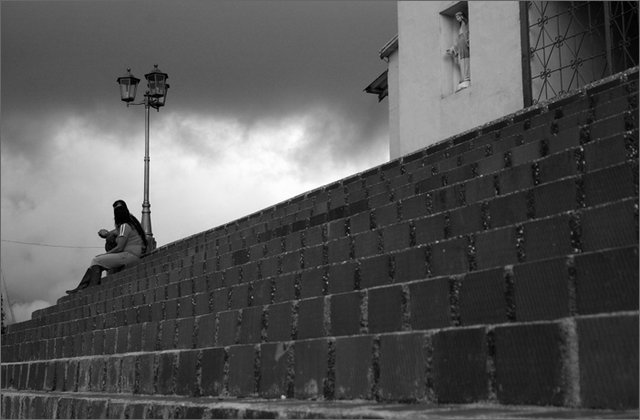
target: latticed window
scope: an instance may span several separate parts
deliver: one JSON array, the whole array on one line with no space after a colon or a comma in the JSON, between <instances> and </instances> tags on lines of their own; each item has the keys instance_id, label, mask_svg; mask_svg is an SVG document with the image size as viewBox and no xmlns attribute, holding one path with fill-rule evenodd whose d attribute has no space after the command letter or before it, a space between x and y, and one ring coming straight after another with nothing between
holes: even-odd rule
<instances>
[{"instance_id":1,"label":"latticed window","mask_svg":"<svg viewBox=\"0 0 640 420\"><path fill-rule=\"evenodd\" d=\"M521 4L526 9L521 12L523 23L523 51L528 51L529 55L524 57L529 64L525 70L525 105L531 105L563 94L610 75L638 65L638 1L603 2L597 1L561 2L531 1Z\"/></svg>"}]
</instances>

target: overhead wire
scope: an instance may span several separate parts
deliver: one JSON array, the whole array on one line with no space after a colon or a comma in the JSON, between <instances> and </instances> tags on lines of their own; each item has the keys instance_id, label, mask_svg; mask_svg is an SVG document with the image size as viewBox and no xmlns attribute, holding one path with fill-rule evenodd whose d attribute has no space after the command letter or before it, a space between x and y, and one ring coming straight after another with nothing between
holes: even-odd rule
<instances>
[{"instance_id":1,"label":"overhead wire","mask_svg":"<svg viewBox=\"0 0 640 420\"><path fill-rule=\"evenodd\" d=\"M77 246L63 245L53 244L39 243L19 241L9 240L2 239L1 241L4 242L18 244L34 246L51 247L56 248L60 248L83 249L101 249L104 247L96 246Z\"/></svg>"}]
</instances>

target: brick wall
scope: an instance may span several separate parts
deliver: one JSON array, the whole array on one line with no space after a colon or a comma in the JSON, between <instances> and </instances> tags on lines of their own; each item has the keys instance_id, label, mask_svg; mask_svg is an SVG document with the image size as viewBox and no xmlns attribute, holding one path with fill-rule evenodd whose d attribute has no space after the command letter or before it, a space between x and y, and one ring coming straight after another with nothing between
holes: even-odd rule
<instances>
[{"instance_id":1,"label":"brick wall","mask_svg":"<svg viewBox=\"0 0 640 420\"><path fill-rule=\"evenodd\" d=\"M166 414L162 405L112 402L106 396L250 397L312 399L366 399L380 401L481 402L617 409L638 407L638 73L635 69L597 83L561 99L535 106L399 159L307 193L244 218L157 249L137 266L108 277L100 286L60 299L56 305L35 312L31 320L10 326L2 338L2 417L152 416ZM180 416L203 416L203 409L192 406Z\"/></svg>"}]
</instances>

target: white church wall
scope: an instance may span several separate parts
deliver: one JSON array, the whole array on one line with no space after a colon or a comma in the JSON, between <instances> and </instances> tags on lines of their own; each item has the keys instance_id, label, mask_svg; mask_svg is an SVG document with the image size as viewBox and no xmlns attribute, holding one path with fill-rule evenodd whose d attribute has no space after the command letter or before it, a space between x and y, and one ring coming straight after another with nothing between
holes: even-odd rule
<instances>
[{"instance_id":1,"label":"white church wall","mask_svg":"<svg viewBox=\"0 0 640 420\"><path fill-rule=\"evenodd\" d=\"M390 96L390 150L392 159L406 154L515 111L523 107L519 2L487 1L457 2L439 1L427 2L399 1L398 6L398 31L399 47L397 53L397 87L399 94L397 101L397 126L393 124L392 111L393 105ZM458 8L468 10L470 38L470 50L471 86L456 92L459 74L453 60L445 52L452 44L458 30L458 24L452 16ZM389 91L391 96L396 82L390 69L389 76Z\"/></svg>"}]
</instances>

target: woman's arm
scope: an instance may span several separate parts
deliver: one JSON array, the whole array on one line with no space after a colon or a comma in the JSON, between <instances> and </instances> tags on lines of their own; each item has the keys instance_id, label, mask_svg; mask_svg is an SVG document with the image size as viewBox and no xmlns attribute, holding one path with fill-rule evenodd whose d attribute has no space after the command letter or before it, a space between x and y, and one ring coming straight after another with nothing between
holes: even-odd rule
<instances>
[{"instance_id":1,"label":"woman's arm","mask_svg":"<svg viewBox=\"0 0 640 420\"><path fill-rule=\"evenodd\" d=\"M125 248L128 238L127 229L131 229L131 227L125 224L123 224L117 229L118 235L116 238L116 246L106 253L116 253L123 252Z\"/></svg>"}]
</instances>

